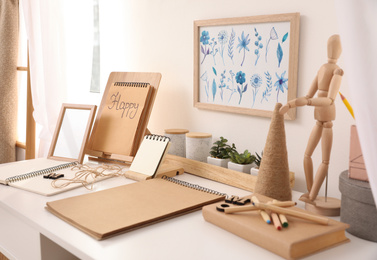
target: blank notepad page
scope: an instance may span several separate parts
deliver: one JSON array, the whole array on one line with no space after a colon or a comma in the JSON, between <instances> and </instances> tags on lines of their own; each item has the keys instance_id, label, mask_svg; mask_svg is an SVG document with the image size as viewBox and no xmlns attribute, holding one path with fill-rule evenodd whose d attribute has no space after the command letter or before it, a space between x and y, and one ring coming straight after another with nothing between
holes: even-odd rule
<instances>
[{"instance_id":1,"label":"blank notepad page","mask_svg":"<svg viewBox=\"0 0 377 260\"><path fill-rule=\"evenodd\" d=\"M129 170L135 172L150 176L154 176L158 169L170 145L168 137L156 135L148 135L144 137L144 138L141 144L131 165Z\"/></svg>"}]
</instances>

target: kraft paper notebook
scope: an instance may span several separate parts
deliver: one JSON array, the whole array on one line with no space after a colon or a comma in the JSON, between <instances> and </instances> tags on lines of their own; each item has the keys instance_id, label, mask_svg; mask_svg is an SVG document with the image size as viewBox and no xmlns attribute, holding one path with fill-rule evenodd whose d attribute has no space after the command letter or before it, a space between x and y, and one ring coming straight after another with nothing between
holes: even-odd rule
<instances>
[{"instance_id":1,"label":"kraft paper notebook","mask_svg":"<svg viewBox=\"0 0 377 260\"><path fill-rule=\"evenodd\" d=\"M102 161L105 160L116 160L121 163L130 164L135 156L144 136L148 133L147 126L153 106L157 91L161 78L161 73L129 72L112 72L109 77L92 131L86 150L86 154L90 155L89 159Z\"/></svg>"},{"instance_id":2,"label":"kraft paper notebook","mask_svg":"<svg viewBox=\"0 0 377 260\"><path fill-rule=\"evenodd\" d=\"M227 214L217 211L215 207L222 203L204 206L202 213L205 220L249 241L270 251L287 259L297 259L337 245L349 241L345 235L345 231L350 225L329 218L329 225L323 225L289 216L286 216L288 220L288 227L284 228L280 231L276 230L273 224L268 224L263 220L258 211L252 211L233 214ZM257 196L261 202L266 202L272 199L257 194ZM302 209L295 207L289 207L293 210L309 213Z\"/></svg>"},{"instance_id":3,"label":"kraft paper notebook","mask_svg":"<svg viewBox=\"0 0 377 260\"><path fill-rule=\"evenodd\" d=\"M99 120L95 135L102 138L95 138L93 145L93 149L109 153L124 154L131 155L135 148L136 135L145 107L151 96L151 87L149 83L120 82L116 82L112 84ZM121 138L124 142L119 142ZM123 130L127 128L127 132Z\"/></svg>"},{"instance_id":4,"label":"kraft paper notebook","mask_svg":"<svg viewBox=\"0 0 377 260\"><path fill-rule=\"evenodd\" d=\"M209 190L172 178L164 178L147 180L92 193L50 202L47 202L47 210L84 232L99 240L104 239L115 235L158 222L193 211L201 209L205 205L225 199L223 195L217 192Z\"/></svg>"}]
</instances>

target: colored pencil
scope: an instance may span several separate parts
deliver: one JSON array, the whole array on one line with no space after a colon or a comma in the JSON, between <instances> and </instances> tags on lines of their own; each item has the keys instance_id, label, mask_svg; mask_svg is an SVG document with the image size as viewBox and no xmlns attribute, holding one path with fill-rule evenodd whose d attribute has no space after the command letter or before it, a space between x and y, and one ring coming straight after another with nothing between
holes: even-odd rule
<instances>
[{"instance_id":1,"label":"colored pencil","mask_svg":"<svg viewBox=\"0 0 377 260\"><path fill-rule=\"evenodd\" d=\"M284 214L280 214L278 215L281 223L283 227L286 227L284 228L288 227L288 221L285 215ZM275 205L280 202L278 200L274 200L273 199L272 204Z\"/></svg>"},{"instance_id":2,"label":"colored pencil","mask_svg":"<svg viewBox=\"0 0 377 260\"><path fill-rule=\"evenodd\" d=\"M282 225L280 221L279 216L275 213L271 213L271 217L273 221L273 223L275 227L277 230L281 230L282 229Z\"/></svg>"},{"instance_id":3,"label":"colored pencil","mask_svg":"<svg viewBox=\"0 0 377 260\"><path fill-rule=\"evenodd\" d=\"M258 210L260 209L258 208L253 205L249 205L245 206L241 206L225 208L224 211L226 213L233 213L249 211ZM273 205L281 207L287 207L294 206L298 203L291 201L275 201L277 202L272 202L272 206Z\"/></svg>"},{"instance_id":4,"label":"colored pencil","mask_svg":"<svg viewBox=\"0 0 377 260\"><path fill-rule=\"evenodd\" d=\"M260 213L263 219L267 224L271 224L271 220L270 217L267 212L263 210L259 210ZM259 203L259 201L257 197L255 196L252 197L252 202L255 204Z\"/></svg>"},{"instance_id":5,"label":"colored pencil","mask_svg":"<svg viewBox=\"0 0 377 260\"><path fill-rule=\"evenodd\" d=\"M339 93L343 102L353 118L355 118L354 115L352 106L350 105L348 101L341 93L340 91Z\"/></svg>"},{"instance_id":6,"label":"colored pencil","mask_svg":"<svg viewBox=\"0 0 377 260\"><path fill-rule=\"evenodd\" d=\"M319 223L319 224L328 225L328 218L314 215L303 212L290 209L286 208L283 208L268 204L255 202L255 206L261 209L268 210L270 210L276 213L278 213L292 216Z\"/></svg>"},{"instance_id":7,"label":"colored pencil","mask_svg":"<svg viewBox=\"0 0 377 260\"><path fill-rule=\"evenodd\" d=\"M285 215L283 214L279 214L279 217L283 227L285 228L288 227L289 223L288 225L288 221Z\"/></svg>"}]
</instances>

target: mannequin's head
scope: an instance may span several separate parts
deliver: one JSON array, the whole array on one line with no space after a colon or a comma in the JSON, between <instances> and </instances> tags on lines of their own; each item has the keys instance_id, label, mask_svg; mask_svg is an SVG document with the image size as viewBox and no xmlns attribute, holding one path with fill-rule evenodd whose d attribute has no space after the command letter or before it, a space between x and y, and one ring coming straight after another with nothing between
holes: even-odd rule
<instances>
[{"instance_id":1,"label":"mannequin's head","mask_svg":"<svg viewBox=\"0 0 377 260\"><path fill-rule=\"evenodd\" d=\"M335 61L340 57L342 50L341 44L340 37L339 35L332 35L328 40L327 46L328 58L330 60L335 60Z\"/></svg>"}]
</instances>

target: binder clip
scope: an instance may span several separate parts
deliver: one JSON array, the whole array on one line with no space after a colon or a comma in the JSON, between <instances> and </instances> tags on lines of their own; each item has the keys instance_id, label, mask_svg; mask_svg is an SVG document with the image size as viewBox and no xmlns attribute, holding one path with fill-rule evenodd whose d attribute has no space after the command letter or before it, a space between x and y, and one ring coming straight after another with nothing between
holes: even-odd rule
<instances>
[{"instance_id":1,"label":"binder clip","mask_svg":"<svg viewBox=\"0 0 377 260\"><path fill-rule=\"evenodd\" d=\"M64 177L64 174L52 173L51 173L44 175L43 178L50 179L56 179Z\"/></svg>"}]
</instances>

